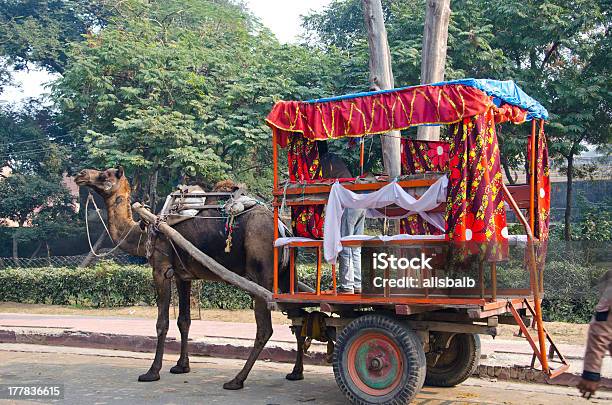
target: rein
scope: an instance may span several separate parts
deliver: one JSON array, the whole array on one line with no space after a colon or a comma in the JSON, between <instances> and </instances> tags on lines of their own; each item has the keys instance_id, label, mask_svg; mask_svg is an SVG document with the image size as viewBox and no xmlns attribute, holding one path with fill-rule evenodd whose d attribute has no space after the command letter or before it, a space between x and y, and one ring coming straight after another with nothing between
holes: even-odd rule
<instances>
[{"instance_id":1,"label":"rein","mask_svg":"<svg viewBox=\"0 0 612 405\"><path fill-rule=\"evenodd\" d=\"M125 234L117 244L110 250L106 252L100 254L96 253L92 244L88 219L88 209L90 201L93 203L96 212L108 235L110 240L114 242L109 230L100 213L100 210L97 205L90 191L87 198L85 210L85 215L86 229L87 237L91 253L96 257L102 258L108 256L120 247L121 243L123 243L137 225L132 226Z\"/></svg>"}]
</instances>

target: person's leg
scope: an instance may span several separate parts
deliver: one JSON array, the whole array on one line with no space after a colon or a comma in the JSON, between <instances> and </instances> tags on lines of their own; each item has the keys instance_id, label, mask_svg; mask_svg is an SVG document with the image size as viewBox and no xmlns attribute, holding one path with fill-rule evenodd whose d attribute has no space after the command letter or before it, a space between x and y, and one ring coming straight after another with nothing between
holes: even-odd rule
<instances>
[{"instance_id":1,"label":"person's leg","mask_svg":"<svg viewBox=\"0 0 612 405\"><path fill-rule=\"evenodd\" d=\"M354 280L353 271L351 265L351 253L349 248L344 248L339 254L338 260L340 277L339 290L342 292L352 292L354 287L353 284ZM346 209L342 216L341 223L341 235L344 236L352 232L349 220L349 209Z\"/></svg>"},{"instance_id":2,"label":"person's leg","mask_svg":"<svg viewBox=\"0 0 612 405\"><path fill-rule=\"evenodd\" d=\"M354 282L354 287L355 291L361 291L362 287L361 262L361 248L357 247L352 248L351 260L353 272ZM353 230L353 234L358 235L363 235L365 228L365 210L353 210L356 211L355 216L355 222Z\"/></svg>"}]
</instances>

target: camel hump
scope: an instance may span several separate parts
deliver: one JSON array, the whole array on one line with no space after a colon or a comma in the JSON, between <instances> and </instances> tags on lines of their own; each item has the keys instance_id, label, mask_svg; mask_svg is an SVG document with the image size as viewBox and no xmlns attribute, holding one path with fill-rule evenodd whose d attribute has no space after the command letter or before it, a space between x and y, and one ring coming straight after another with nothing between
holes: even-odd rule
<instances>
[{"instance_id":1,"label":"camel hump","mask_svg":"<svg viewBox=\"0 0 612 405\"><path fill-rule=\"evenodd\" d=\"M225 179L227 180L222 180L216 183L212 190L215 192L228 192L233 193L241 189L246 194L246 185L242 183L237 183L229 179Z\"/></svg>"}]
</instances>

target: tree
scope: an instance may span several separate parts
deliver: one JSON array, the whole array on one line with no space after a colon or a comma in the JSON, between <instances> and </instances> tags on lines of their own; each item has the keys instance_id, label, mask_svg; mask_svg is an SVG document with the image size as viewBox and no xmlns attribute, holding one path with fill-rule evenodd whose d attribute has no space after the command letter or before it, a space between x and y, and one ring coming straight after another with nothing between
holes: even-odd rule
<instances>
[{"instance_id":1,"label":"tree","mask_svg":"<svg viewBox=\"0 0 612 405\"><path fill-rule=\"evenodd\" d=\"M12 235L13 241L13 257L18 258L18 240L43 240L50 235L60 236L66 229L66 224L74 221L74 210L73 199L62 185L45 179L38 175L14 174L0 181L0 219L14 221L17 225ZM24 228L27 224L31 228Z\"/></svg>"},{"instance_id":2,"label":"tree","mask_svg":"<svg viewBox=\"0 0 612 405\"><path fill-rule=\"evenodd\" d=\"M71 41L79 40L81 35L101 27L109 13L105 7L106 1L52 0L0 0L0 54L7 58L10 64L18 70L27 68L29 63L38 65L52 72L63 74L67 61L66 44Z\"/></svg>"},{"instance_id":3,"label":"tree","mask_svg":"<svg viewBox=\"0 0 612 405\"><path fill-rule=\"evenodd\" d=\"M576 2L569 2L557 0L520 2L515 0L492 5L491 21L499 30L491 45L500 48L508 58L508 68L526 90L545 105L551 113L551 121L548 126L548 136L553 154L567 161L567 187L564 235L566 240L571 240L571 233L574 167L574 157L584 150L587 144L596 145L606 145L611 141L610 128L612 121L610 72L611 54L610 30L611 26L609 2L602 0L587 0ZM521 33L516 35L513 30Z\"/></svg>"},{"instance_id":4,"label":"tree","mask_svg":"<svg viewBox=\"0 0 612 405\"><path fill-rule=\"evenodd\" d=\"M59 178L67 168L72 149L74 145L73 141L58 123L56 113L48 107L42 105L36 101L32 101L18 108L0 108L0 167L11 169L12 173L37 174L47 178L51 177Z\"/></svg>"},{"instance_id":5,"label":"tree","mask_svg":"<svg viewBox=\"0 0 612 405\"><path fill-rule=\"evenodd\" d=\"M370 68L370 87L374 90L386 90L394 88L394 81L392 68L392 64L384 21L382 5L380 0L362 0L363 10L370 52L369 64ZM383 160L386 171L390 177L394 178L401 174L400 143L400 131L391 131L381 137Z\"/></svg>"},{"instance_id":6,"label":"tree","mask_svg":"<svg viewBox=\"0 0 612 405\"><path fill-rule=\"evenodd\" d=\"M611 50L609 34L592 44L589 50L583 49L587 54L580 59L574 58L571 62L571 66L564 67L555 81L551 83L547 90L555 100L554 107L555 118L550 125L549 134L551 140L555 145L556 152L566 160L567 191L566 198L566 208L564 218L564 237L567 241L572 239L571 225L572 219L573 190L572 186L575 175L574 159L581 152L586 150L586 145L609 145L612 141L612 107L611 103L612 86L609 79L610 75L609 67L612 60L609 55Z\"/></svg>"},{"instance_id":7,"label":"tree","mask_svg":"<svg viewBox=\"0 0 612 405\"><path fill-rule=\"evenodd\" d=\"M443 81L444 77L446 61L449 19L451 14L450 5L450 0L430 0L426 2L427 9L425 17L421 64L421 84L433 83ZM417 139L428 140L439 140L440 132L440 126L422 126L418 128Z\"/></svg>"},{"instance_id":8,"label":"tree","mask_svg":"<svg viewBox=\"0 0 612 405\"><path fill-rule=\"evenodd\" d=\"M0 226L8 225L6 220L12 221L18 226L9 230L13 241L13 256L18 257L18 242L60 238L75 230L79 221L74 221L75 215L73 200L62 182L62 173L66 170L69 153L69 140L65 133L55 122L53 112L35 102L31 102L20 109L0 109L0 166L9 169L5 178L0 177L0 216L4 221Z\"/></svg>"}]
</instances>

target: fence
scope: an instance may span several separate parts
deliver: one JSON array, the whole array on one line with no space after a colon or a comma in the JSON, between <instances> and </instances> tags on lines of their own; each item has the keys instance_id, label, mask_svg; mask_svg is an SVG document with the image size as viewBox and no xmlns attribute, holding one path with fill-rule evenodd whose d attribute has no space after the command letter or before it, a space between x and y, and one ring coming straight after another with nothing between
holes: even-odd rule
<instances>
[{"instance_id":1,"label":"fence","mask_svg":"<svg viewBox=\"0 0 612 405\"><path fill-rule=\"evenodd\" d=\"M78 267L90 256L86 255L76 255L72 256L54 256L44 257L24 258L0 257L0 269L7 268L30 268L53 267ZM147 263L145 259L122 253L107 255L103 260L108 260L118 264L126 265L143 264ZM92 265L99 261L99 258L93 257L89 264Z\"/></svg>"}]
</instances>

